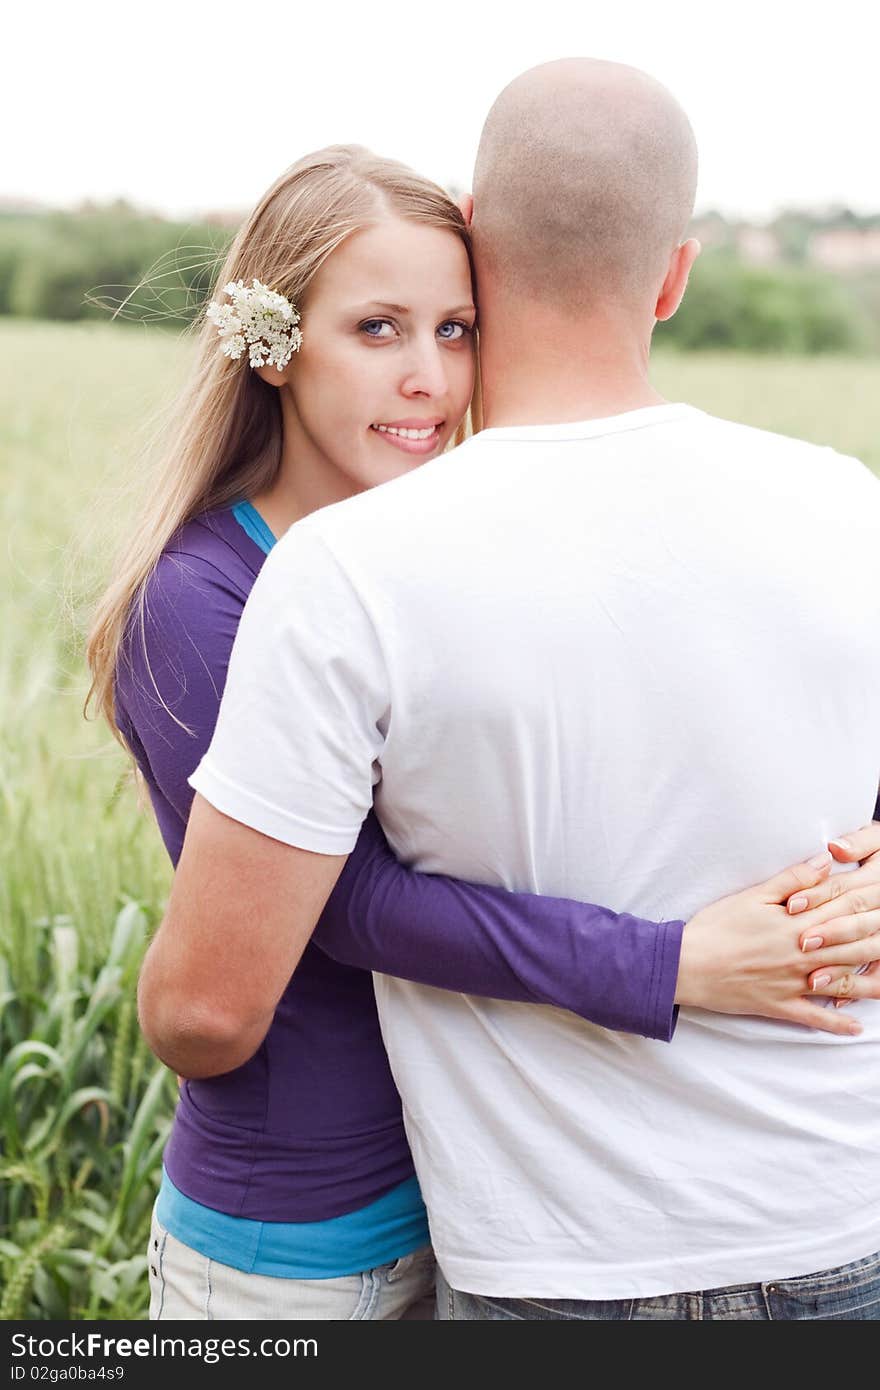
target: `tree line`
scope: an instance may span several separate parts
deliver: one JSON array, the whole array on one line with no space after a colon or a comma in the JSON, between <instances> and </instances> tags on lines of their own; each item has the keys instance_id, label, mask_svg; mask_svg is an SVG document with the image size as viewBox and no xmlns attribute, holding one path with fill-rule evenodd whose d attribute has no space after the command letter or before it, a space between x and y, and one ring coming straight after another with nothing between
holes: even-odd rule
<instances>
[{"instance_id":1,"label":"tree line","mask_svg":"<svg viewBox=\"0 0 880 1390\"><path fill-rule=\"evenodd\" d=\"M113 315L125 321L183 326L197 316L212 288L234 229L208 222L185 224L147 215L124 204L75 211L0 215L0 314L54 320L107 320ZM732 245L709 246L697 262L683 307L669 323L658 326L656 341L685 350L724 349L807 354L880 351L880 268L842 276L795 259L766 267L745 263Z\"/></svg>"}]
</instances>

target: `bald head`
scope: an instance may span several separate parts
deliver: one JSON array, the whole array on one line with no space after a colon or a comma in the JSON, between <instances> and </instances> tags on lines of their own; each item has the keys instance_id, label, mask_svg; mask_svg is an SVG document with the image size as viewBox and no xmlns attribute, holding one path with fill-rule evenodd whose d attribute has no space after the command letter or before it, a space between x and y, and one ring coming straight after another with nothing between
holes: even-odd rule
<instances>
[{"instance_id":1,"label":"bald head","mask_svg":"<svg viewBox=\"0 0 880 1390\"><path fill-rule=\"evenodd\" d=\"M632 67L593 59L566 59L539 66L520 75L499 95L485 122L475 167L473 233L478 265L502 291L576 310L610 300L638 310L659 286L670 256L683 237L692 212L696 186L697 156L693 132L684 112L663 85Z\"/></svg>"}]
</instances>

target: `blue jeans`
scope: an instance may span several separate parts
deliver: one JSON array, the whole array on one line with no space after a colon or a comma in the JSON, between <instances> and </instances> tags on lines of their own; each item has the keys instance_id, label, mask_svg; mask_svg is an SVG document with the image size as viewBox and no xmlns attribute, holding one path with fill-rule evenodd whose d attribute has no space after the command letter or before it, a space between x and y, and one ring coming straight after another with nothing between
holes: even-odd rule
<instances>
[{"instance_id":1,"label":"blue jeans","mask_svg":"<svg viewBox=\"0 0 880 1390\"><path fill-rule=\"evenodd\" d=\"M438 1269L437 1278L437 1318L445 1320L817 1320L880 1320L880 1253L840 1267L791 1279L640 1298L602 1301L543 1298L509 1298L477 1295L452 1289Z\"/></svg>"}]
</instances>

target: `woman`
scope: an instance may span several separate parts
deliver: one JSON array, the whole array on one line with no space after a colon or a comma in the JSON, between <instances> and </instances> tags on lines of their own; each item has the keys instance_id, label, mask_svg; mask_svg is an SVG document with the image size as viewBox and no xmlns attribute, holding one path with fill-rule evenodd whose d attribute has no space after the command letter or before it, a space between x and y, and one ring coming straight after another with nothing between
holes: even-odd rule
<instances>
[{"instance_id":1,"label":"woman","mask_svg":"<svg viewBox=\"0 0 880 1390\"><path fill-rule=\"evenodd\" d=\"M377 1023L369 968L468 993L558 1005L602 1025L669 1039L676 1002L811 1020L831 1031L847 1031L846 1020L802 1004L806 976L780 905L798 881L818 886L828 870L824 861L713 907L684 925L647 923L600 908L413 874L397 863L371 817L262 1042L241 1067L183 1084L149 1245L153 1318L394 1318L412 1315L432 1289L432 1263L427 1224ZM180 855L192 794L186 780L210 742L236 627L250 587L275 538L309 512L400 475L443 450L454 438L472 395L475 367L475 315L467 234L461 215L441 190L402 167L358 149L336 147L301 160L270 189L237 236L220 279L228 300L212 305L152 505L100 610L89 645L95 699L138 762L172 860ZM750 959L758 932L768 935L759 979ZM812 935L840 905L808 912ZM867 853L863 836L852 855Z\"/></svg>"}]
</instances>

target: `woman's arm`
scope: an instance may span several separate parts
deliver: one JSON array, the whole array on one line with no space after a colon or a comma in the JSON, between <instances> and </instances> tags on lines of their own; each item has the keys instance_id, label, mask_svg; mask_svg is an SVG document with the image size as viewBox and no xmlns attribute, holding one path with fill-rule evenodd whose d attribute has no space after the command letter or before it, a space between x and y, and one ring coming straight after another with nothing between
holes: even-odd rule
<instances>
[{"instance_id":1,"label":"woman's arm","mask_svg":"<svg viewBox=\"0 0 880 1390\"><path fill-rule=\"evenodd\" d=\"M803 1000L807 974L796 931L802 925L776 906L798 889L819 882L828 871L802 865L771 882L776 897L768 901L766 884L696 915L684 930L681 922L655 923L590 904L525 894L418 873L399 865L374 818L370 817L317 926L314 941L338 961L450 990L515 1001L556 1005L604 1027L669 1040L674 1029L677 1003L692 1003L719 1011L792 1018L829 1031L850 1032L850 1021ZM146 777L168 849L176 862L193 798L187 779L210 741L226 676L228 661L244 599L214 567L192 557L163 561L150 590L142 639L134 632L119 681L119 709ZM826 960L809 959L813 971Z\"/></svg>"},{"instance_id":2,"label":"woman's arm","mask_svg":"<svg viewBox=\"0 0 880 1390\"><path fill-rule=\"evenodd\" d=\"M606 1027L668 1040L673 1032L682 922L655 923L580 902L525 894L417 873L398 864L374 816L369 817L315 933L315 943L340 962L456 991L515 1001L556 1005ZM116 702L119 721L146 779L165 843L175 864L179 855L194 793L186 782L210 742L226 677L229 657L245 597L214 567L196 556L164 557L150 582L142 629L134 623L119 670Z\"/></svg>"},{"instance_id":3,"label":"woman's arm","mask_svg":"<svg viewBox=\"0 0 880 1390\"><path fill-rule=\"evenodd\" d=\"M317 925L312 939L335 960L435 987L506 1000L554 1005L607 1028L669 1041L675 1026L675 995L683 922L655 923L605 908L562 898L526 894L413 871L400 864L389 846L374 814L369 815Z\"/></svg>"},{"instance_id":4,"label":"woman's arm","mask_svg":"<svg viewBox=\"0 0 880 1390\"><path fill-rule=\"evenodd\" d=\"M716 1012L759 1015L843 1035L861 1032L858 1023L805 997L822 971L847 982L862 997L880 997L880 976L853 978L852 968L880 958L880 873L867 864L844 892L831 897L822 888L833 859L827 852L701 910L687 922L655 923L600 907L559 898L526 895L408 870L393 855L374 816L370 815L327 903L312 939L337 960L428 985L504 999L557 1005L606 1028L669 1039L679 1004ZM857 832L857 853L864 858L880 849L880 823ZM800 915L785 907L790 897L815 887L817 907Z\"/></svg>"}]
</instances>

